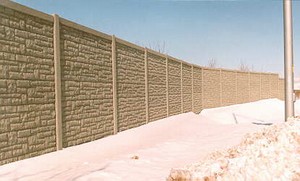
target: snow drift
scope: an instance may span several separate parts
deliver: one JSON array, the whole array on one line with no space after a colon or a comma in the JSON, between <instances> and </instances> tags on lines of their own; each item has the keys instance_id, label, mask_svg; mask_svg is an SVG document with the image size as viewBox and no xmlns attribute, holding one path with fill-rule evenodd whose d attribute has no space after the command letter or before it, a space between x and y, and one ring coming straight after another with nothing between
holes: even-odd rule
<instances>
[{"instance_id":1,"label":"snow drift","mask_svg":"<svg viewBox=\"0 0 300 181\"><path fill-rule=\"evenodd\" d=\"M300 119L294 119L282 124L278 124L265 128L259 132L248 134L240 144L225 151L214 152L201 162L190 165L180 169L176 169L172 170L167 180L169 181L192 180L209 180L213 181L218 180L293 180L300 180Z\"/></svg>"}]
</instances>

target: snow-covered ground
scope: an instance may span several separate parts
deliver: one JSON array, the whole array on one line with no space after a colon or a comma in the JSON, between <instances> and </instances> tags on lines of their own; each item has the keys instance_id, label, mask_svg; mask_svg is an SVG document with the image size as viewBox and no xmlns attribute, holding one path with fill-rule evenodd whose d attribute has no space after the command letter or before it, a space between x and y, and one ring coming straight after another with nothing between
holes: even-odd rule
<instances>
[{"instance_id":1,"label":"snow-covered ground","mask_svg":"<svg viewBox=\"0 0 300 181\"><path fill-rule=\"evenodd\" d=\"M0 180L111 180L165 180L170 172L171 168L179 168L196 162L202 159L208 154L217 150L223 150L238 144L242 139L246 133L255 132L263 128L267 127L266 124L276 122L283 122L284 118L284 102L277 99L270 99L249 103L205 110L199 115L192 113L187 113L159 120L140 127L129 130L92 142L64 149L64 150L0 166ZM300 106L300 102L296 102L296 114Z\"/></svg>"}]
</instances>

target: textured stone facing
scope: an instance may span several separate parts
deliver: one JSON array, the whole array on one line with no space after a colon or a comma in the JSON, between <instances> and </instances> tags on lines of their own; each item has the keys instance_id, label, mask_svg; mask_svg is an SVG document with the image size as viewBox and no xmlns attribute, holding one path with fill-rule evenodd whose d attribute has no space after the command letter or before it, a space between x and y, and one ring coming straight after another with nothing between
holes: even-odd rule
<instances>
[{"instance_id":1,"label":"textured stone facing","mask_svg":"<svg viewBox=\"0 0 300 181\"><path fill-rule=\"evenodd\" d=\"M0 106L0 165L14 161L39 155L56 150L55 133L55 115L54 72L53 49L53 24L45 21L37 17L34 17L0 6Z\"/></svg>"},{"instance_id":2,"label":"textured stone facing","mask_svg":"<svg viewBox=\"0 0 300 181\"><path fill-rule=\"evenodd\" d=\"M203 109L210 108L218 107L221 106L220 101L221 97L220 96L221 89L220 91L220 70L216 69L203 69Z\"/></svg>"},{"instance_id":3,"label":"textured stone facing","mask_svg":"<svg viewBox=\"0 0 300 181\"><path fill-rule=\"evenodd\" d=\"M278 74L270 74L270 98L277 98L278 96L278 83L279 79Z\"/></svg>"},{"instance_id":4,"label":"textured stone facing","mask_svg":"<svg viewBox=\"0 0 300 181\"><path fill-rule=\"evenodd\" d=\"M161 119L167 117L167 109L166 88L166 58L162 57L149 53L148 54L148 78L149 94L148 92L149 98L149 121L153 121Z\"/></svg>"},{"instance_id":5,"label":"textured stone facing","mask_svg":"<svg viewBox=\"0 0 300 181\"><path fill-rule=\"evenodd\" d=\"M168 59L168 78L169 102L169 116L179 114L182 112L181 109L181 64L178 62L171 59Z\"/></svg>"},{"instance_id":6,"label":"textured stone facing","mask_svg":"<svg viewBox=\"0 0 300 181\"><path fill-rule=\"evenodd\" d=\"M146 123L146 117L145 94L145 67L144 52L119 43L117 43L117 80L118 114L118 118L119 130L121 131L140 126Z\"/></svg>"},{"instance_id":7,"label":"textured stone facing","mask_svg":"<svg viewBox=\"0 0 300 181\"><path fill-rule=\"evenodd\" d=\"M251 102L254 101L260 100L261 94L261 84L260 73L250 73L250 100Z\"/></svg>"},{"instance_id":8,"label":"textured stone facing","mask_svg":"<svg viewBox=\"0 0 300 181\"><path fill-rule=\"evenodd\" d=\"M234 71L221 70L221 81L222 95L221 100L222 106L226 106L235 104L237 101L236 102L237 96L237 78L237 73Z\"/></svg>"},{"instance_id":9,"label":"textured stone facing","mask_svg":"<svg viewBox=\"0 0 300 181\"><path fill-rule=\"evenodd\" d=\"M183 63L182 71L182 79L183 85L182 89L183 93L183 112L188 112L192 111L192 66L188 65Z\"/></svg>"},{"instance_id":10,"label":"textured stone facing","mask_svg":"<svg viewBox=\"0 0 300 181\"><path fill-rule=\"evenodd\" d=\"M284 79L279 79L278 82L278 99L284 100L285 95L284 88Z\"/></svg>"},{"instance_id":11,"label":"textured stone facing","mask_svg":"<svg viewBox=\"0 0 300 181\"><path fill-rule=\"evenodd\" d=\"M261 98L259 99L266 99L270 98L270 74L261 74Z\"/></svg>"},{"instance_id":12,"label":"textured stone facing","mask_svg":"<svg viewBox=\"0 0 300 181\"><path fill-rule=\"evenodd\" d=\"M194 66L193 69L193 106L193 112L199 113L203 109L202 104L202 69Z\"/></svg>"},{"instance_id":13,"label":"textured stone facing","mask_svg":"<svg viewBox=\"0 0 300 181\"><path fill-rule=\"evenodd\" d=\"M249 95L250 97L249 90L250 86L249 82L250 80L250 76L248 72L237 72L237 102L235 103L244 103L249 102Z\"/></svg>"},{"instance_id":14,"label":"textured stone facing","mask_svg":"<svg viewBox=\"0 0 300 181\"><path fill-rule=\"evenodd\" d=\"M111 47L111 41L103 39L87 33L65 26L61 26L61 55L62 77L62 101L63 123L63 146L66 147L76 145L94 140L113 134L113 119L112 72Z\"/></svg>"}]
</instances>

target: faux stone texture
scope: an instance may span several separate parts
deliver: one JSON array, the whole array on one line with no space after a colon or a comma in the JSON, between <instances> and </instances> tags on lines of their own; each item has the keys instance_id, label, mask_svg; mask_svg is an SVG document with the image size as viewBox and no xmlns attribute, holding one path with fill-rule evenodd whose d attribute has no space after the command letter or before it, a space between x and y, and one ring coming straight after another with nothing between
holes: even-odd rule
<instances>
[{"instance_id":1,"label":"faux stone texture","mask_svg":"<svg viewBox=\"0 0 300 181\"><path fill-rule=\"evenodd\" d=\"M250 95L249 93L250 89L249 85L250 87L249 81L250 81L249 77L249 73L247 72L238 72L237 75L237 102L235 103L241 104L239 103L244 103L249 102Z\"/></svg>"},{"instance_id":2,"label":"faux stone texture","mask_svg":"<svg viewBox=\"0 0 300 181\"><path fill-rule=\"evenodd\" d=\"M45 21L37 17L33 17L7 8L1 7L0 18L0 111L0 165L22 159L31 157L32 153L39 155L56 150L55 131L55 115L54 72L53 49L53 24Z\"/></svg>"},{"instance_id":3,"label":"faux stone texture","mask_svg":"<svg viewBox=\"0 0 300 181\"><path fill-rule=\"evenodd\" d=\"M67 26L61 26L61 55L62 77L62 98L63 126L63 146L66 147L76 145L94 140L113 134L113 103L112 70L111 41L83 32Z\"/></svg>"},{"instance_id":4,"label":"faux stone texture","mask_svg":"<svg viewBox=\"0 0 300 181\"><path fill-rule=\"evenodd\" d=\"M203 101L202 106L203 104L203 109L212 108L221 106L221 100L220 102L221 97L220 92L221 94L220 77L220 70L216 69L203 69Z\"/></svg>"},{"instance_id":5,"label":"faux stone texture","mask_svg":"<svg viewBox=\"0 0 300 181\"><path fill-rule=\"evenodd\" d=\"M237 100L237 75L235 71L231 71L223 70L221 72L221 89L222 87L221 102L222 106L227 106L231 105L236 104Z\"/></svg>"},{"instance_id":6,"label":"faux stone texture","mask_svg":"<svg viewBox=\"0 0 300 181\"><path fill-rule=\"evenodd\" d=\"M182 71L182 81L183 85L182 89L183 93L183 112L188 112L192 111L192 66L188 65L184 63L181 65L183 66Z\"/></svg>"},{"instance_id":7,"label":"faux stone texture","mask_svg":"<svg viewBox=\"0 0 300 181\"><path fill-rule=\"evenodd\" d=\"M168 59L168 81L169 99L169 116L178 114L182 113L181 108L181 64L178 62L174 60L170 59Z\"/></svg>"},{"instance_id":8,"label":"faux stone texture","mask_svg":"<svg viewBox=\"0 0 300 181\"><path fill-rule=\"evenodd\" d=\"M148 53L148 74L149 96L149 121L153 121L161 119L167 117L167 109L166 88L166 59L165 57L161 57L154 54Z\"/></svg>"},{"instance_id":9,"label":"faux stone texture","mask_svg":"<svg viewBox=\"0 0 300 181\"><path fill-rule=\"evenodd\" d=\"M140 50L118 43L117 44L117 80L118 114L118 121L119 131L121 131L136 127L142 125L146 123L145 86L145 67L144 52Z\"/></svg>"},{"instance_id":10,"label":"faux stone texture","mask_svg":"<svg viewBox=\"0 0 300 181\"><path fill-rule=\"evenodd\" d=\"M248 101L252 102L255 101L260 100L261 96L261 82L260 73L250 73L250 100Z\"/></svg>"},{"instance_id":11,"label":"faux stone texture","mask_svg":"<svg viewBox=\"0 0 300 181\"><path fill-rule=\"evenodd\" d=\"M193 112L199 113L203 109L202 98L202 93L203 95L202 88L202 74L203 72L201 68L194 66L193 69L193 106L194 104Z\"/></svg>"}]
</instances>

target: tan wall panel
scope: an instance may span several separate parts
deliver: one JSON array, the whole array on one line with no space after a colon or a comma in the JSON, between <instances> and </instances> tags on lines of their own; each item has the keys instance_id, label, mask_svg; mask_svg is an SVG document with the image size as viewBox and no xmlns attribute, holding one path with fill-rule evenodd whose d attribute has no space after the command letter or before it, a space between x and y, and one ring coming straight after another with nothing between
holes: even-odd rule
<instances>
[{"instance_id":1,"label":"tan wall panel","mask_svg":"<svg viewBox=\"0 0 300 181\"><path fill-rule=\"evenodd\" d=\"M117 79L118 117L118 123L119 131L121 131L136 127L142 125L146 123L146 116L145 93L145 69L144 52L140 50L124 45L117 43Z\"/></svg>"},{"instance_id":2,"label":"tan wall panel","mask_svg":"<svg viewBox=\"0 0 300 181\"><path fill-rule=\"evenodd\" d=\"M171 59L168 59L168 78L169 102L169 116L179 114L181 113L181 64L178 62Z\"/></svg>"},{"instance_id":3,"label":"tan wall panel","mask_svg":"<svg viewBox=\"0 0 300 181\"><path fill-rule=\"evenodd\" d=\"M183 112L188 112L192 111L192 66L187 64L183 63L183 70L182 74L183 76L182 80L183 86L182 88L183 92Z\"/></svg>"},{"instance_id":4,"label":"tan wall panel","mask_svg":"<svg viewBox=\"0 0 300 181\"><path fill-rule=\"evenodd\" d=\"M261 99L266 99L270 98L270 74L261 74Z\"/></svg>"},{"instance_id":5,"label":"tan wall panel","mask_svg":"<svg viewBox=\"0 0 300 181\"><path fill-rule=\"evenodd\" d=\"M226 106L235 104L236 103L237 91L237 85L236 72L232 71L228 71L222 70L221 73L222 93L222 106Z\"/></svg>"},{"instance_id":6,"label":"tan wall panel","mask_svg":"<svg viewBox=\"0 0 300 181\"><path fill-rule=\"evenodd\" d=\"M202 69L198 67L194 66L193 69L193 103L194 107L193 112L199 113L203 109L202 104Z\"/></svg>"},{"instance_id":7,"label":"tan wall panel","mask_svg":"<svg viewBox=\"0 0 300 181\"><path fill-rule=\"evenodd\" d=\"M278 81L279 79L278 74L270 74L270 98L277 98L278 96Z\"/></svg>"},{"instance_id":8,"label":"tan wall panel","mask_svg":"<svg viewBox=\"0 0 300 181\"><path fill-rule=\"evenodd\" d=\"M249 95L250 97L249 90L249 81L250 81L249 77L249 73L247 72L238 72L237 75L237 102L238 104L243 103L249 102Z\"/></svg>"},{"instance_id":9,"label":"tan wall panel","mask_svg":"<svg viewBox=\"0 0 300 181\"><path fill-rule=\"evenodd\" d=\"M66 147L76 145L94 140L113 134L113 130L112 85L112 72L111 49L111 41L65 26L61 26L61 54L62 76L62 96L63 124L63 146Z\"/></svg>"},{"instance_id":10,"label":"tan wall panel","mask_svg":"<svg viewBox=\"0 0 300 181\"><path fill-rule=\"evenodd\" d=\"M285 95L284 86L284 79L279 79L278 82L278 87L279 85L278 90L278 98L282 100L284 100Z\"/></svg>"},{"instance_id":11,"label":"tan wall panel","mask_svg":"<svg viewBox=\"0 0 300 181\"><path fill-rule=\"evenodd\" d=\"M53 49L53 23L7 8L0 6L0 105L0 165L11 162L51 152L56 150L55 121L55 95Z\"/></svg>"},{"instance_id":12,"label":"tan wall panel","mask_svg":"<svg viewBox=\"0 0 300 181\"><path fill-rule=\"evenodd\" d=\"M203 108L212 108L221 106L220 101L221 97L220 96L221 89L220 91L220 70L216 69L203 69L203 104Z\"/></svg>"},{"instance_id":13,"label":"tan wall panel","mask_svg":"<svg viewBox=\"0 0 300 181\"><path fill-rule=\"evenodd\" d=\"M260 93L261 95L260 91L261 89L260 85L261 87L260 73L250 73L250 101L253 102L251 101L256 101L260 99Z\"/></svg>"},{"instance_id":14,"label":"tan wall panel","mask_svg":"<svg viewBox=\"0 0 300 181\"><path fill-rule=\"evenodd\" d=\"M149 95L149 121L153 121L167 117L167 109L166 88L166 58L162 57L149 53L148 54L148 73Z\"/></svg>"}]
</instances>

